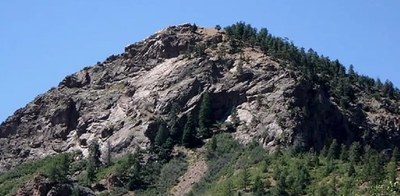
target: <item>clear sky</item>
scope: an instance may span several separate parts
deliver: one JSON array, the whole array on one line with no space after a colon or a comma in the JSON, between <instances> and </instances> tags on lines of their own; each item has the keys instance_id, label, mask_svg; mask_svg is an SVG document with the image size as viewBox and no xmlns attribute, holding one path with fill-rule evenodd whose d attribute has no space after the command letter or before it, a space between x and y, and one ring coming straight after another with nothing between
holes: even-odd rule
<instances>
[{"instance_id":1,"label":"clear sky","mask_svg":"<svg viewBox=\"0 0 400 196\"><path fill-rule=\"evenodd\" d=\"M338 59L346 66L353 64L357 72L383 80L390 79L398 88L400 84L400 0L394 0L309 0L305 1L293 0L248 0L244 1L232 0L200 0L196 1L180 0L120 0L116 1L94 0L40 0L34 1L24 0L0 1L0 122L19 108L24 106L38 95L57 85L65 76L104 59L112 54L121 53L126 45L139 41L159 30L167 26L189 22L208 27L213 27L217 24L225 26L241 20L258 28L267 27L272 34L290 38L298 47L312 48L319 53L334 59Z\"/></svg>"}]
</instances>

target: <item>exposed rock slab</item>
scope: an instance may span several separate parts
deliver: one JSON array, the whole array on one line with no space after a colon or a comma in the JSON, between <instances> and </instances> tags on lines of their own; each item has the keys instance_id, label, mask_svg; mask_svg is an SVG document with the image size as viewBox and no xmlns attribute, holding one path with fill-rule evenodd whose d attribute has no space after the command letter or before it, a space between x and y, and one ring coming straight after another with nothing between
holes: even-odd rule
<instances>
[{"instance_id":1,"label":"exposed rock slab","mask_svg":"<svg viewBox=\"0 0 400 196\"><path fill-rule=\"evenodd\" d=\"M356 101L360 106L354 106L354 111L343 110L323 86L306 80L301 73L294 71L288 67L287 62L272 58L256 48L244 48L239 52L234 52L223 31L202 28L194 29L193 25L186 24L178 26L172 26L162 30L142 41L126 47L122 54L111 56L104 61L66 77L57 87L51 89L16 112L0 125L0 172L29 159L37 159L48 155L62 152L81 151L86 155L88 143L94 139L98 139L101 145L110 142L114 154L120 154L138 147L144 149L148 148L157 128L157 119L168 119L168 115L173 105L178 105L182 109L178 115L178 129L183 127L185 114L190 113L197 114L202 94L208 90L212 103L213 121L230 123L233 118L231 111L235 108L239 121L233 133L236 139L244 143L248 143L255 140L263 144L265 148L273 149L294 144L308 147L321 148L326 141L335 137L342 142L349 142L359 140L384 147L389 142L400 145L400 130L399 103L392 100L377 101L361 94ZM195 51L203 48L199 46L205 46L204 51Z\"/></svg>"}]
</instances>

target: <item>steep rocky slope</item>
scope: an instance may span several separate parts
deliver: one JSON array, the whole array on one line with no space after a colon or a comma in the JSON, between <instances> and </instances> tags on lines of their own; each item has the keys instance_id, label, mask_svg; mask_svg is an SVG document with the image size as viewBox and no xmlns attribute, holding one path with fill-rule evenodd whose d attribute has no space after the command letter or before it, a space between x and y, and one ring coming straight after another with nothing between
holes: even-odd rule
<instances>
[{"instance_id":1,"label":"steep rocky slope","mask_svg":"<svg viewBox=\"0 0 400 196\"><path fill-rule=\"evenodd\" d=\"M342 108L336 99L329 94L330 89L322 84L306 79L303 73L290 67L288 62L266 54L256 47L244 47L239 50L228 39L225 32L212 29L200 28L188 24L172 26L162 30L142 41L126 47L124 53L111 56L104 61L66 77L58 86L39 96L25 107L18 110L0 125L0 172L30 159L36 159L62 152L82 151L86 156L89 142L97 138L103 148L108 141L114 154L119 154L139 148L147 150L154 139L159 120L169 121L171 117L170 113L173 108L180 108L177 114L177 129L182 129L188 113L197 114L199 109L199 103L203 94L208 91L211 98L213 122L226 122L213 131L230 131L241 143L248 143L254 140L259 141L267 150L292 145L320 149L325 143L333 138L348 144L355 140L365 142L380 148L384 148L399 144L400 119L399 115L399 102L393 99L376 99L364 91L362 87L356 86L356 98L349 108ZM232 111L237 111L237 115L233 115Z\"/></svg>"}]
</instances>

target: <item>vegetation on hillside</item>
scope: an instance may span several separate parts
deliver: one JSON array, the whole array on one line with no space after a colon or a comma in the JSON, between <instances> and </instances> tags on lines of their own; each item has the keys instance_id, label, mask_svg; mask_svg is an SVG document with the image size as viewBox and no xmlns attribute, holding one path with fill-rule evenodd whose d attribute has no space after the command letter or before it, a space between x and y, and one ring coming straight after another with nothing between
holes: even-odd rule
<instances>
[{"instance_id":1,"label":"vegetation on hillside","mask_svg":"<svg viewBox=\"0 0 400 196\"><path fill-rule=\"evenodd\" d=\"M294 149L278 150L272 154L268 152L255 142L245 146L235 141L229 133L220 133L212 137L206 145L207 162L209 169L206 175L192 190L191 195L233 195L237 194L248 195L372 195L383 193L390 195L400 195L399 181L397 171L400 156L397 148L392 151L379 152L367 146L362 147L359 143L355 142L349 146L339 145L334 141L319 153L312 151L298 151ZM179 155L163 163L155 160L149 160L144 164L142 151L134 154L128 154L114 161L108 166L102 166L95 170L95 176L92 183L113 176L120 180L121 184L115 184L110 193L116 195L123 194L132 191L139 195L156 195L168 192L177 183L177 179L186 171L187 164L184 156ZM14 194L17 188L35 175L40 173L52 179L51 183L64 183L80 176L73 176L75 172L85 174L85 166L78 161L71 161L71 154L61 154L40 160L26 163L0 176L0 195ZM82 185L91 186L83 179Z\"/></svg>"},{"instance_id":2,"label":"vegetation on hillside","mask_svg":"<svg viewBox=\"0 0 400 196\"><path fill-rule=\"evenodd\" d=\"M303 73L305 77L313 81L331 88L330 94L344 107L349 103L353 103L356 98L355 94L363 92L373 95L379 98L387 98L400 100L400 90L394 87L393 83L387 80L383 83L378 79L374 79L367 76L357 74L354 69L353 65L350 65L348 70L337 60L332 60L325 56L319 54L311 48L307 51L303 48L296 47L292 41L271 35L265 27L258 30L250 25L243 22L238 23L225 27L225 31L230 40L231 46L239 49L245 47L259 47L265 53L279 59L285 60L288 66Z\"/></svg>"},{"instance_id":3,"label":"vegetation on hillside","mask_svg":"<svg viewBox=\"0 0 400 196\"><path fill-rule=\"evenodd\" d=\"M51 184L78 182L83 186L91 187L105 180L111 185L109 192L103 194L121 195L133 191L138 195L161 195L169 192L186 170L188 165L185 155L178 152L173 153L174 147L195 148L205 144L208 170L206 175L193 189L190 194L195 195L355 195L374 195L384 193L388 195L399 195L400 191L397 170L400 156L397 148L383 150L375 149L367 144L355 141L347 145L333 139L320 150L292 148L277 150L272 153L265 150L256 142L243 146L233 139L230 133L221 133L216 127L212 118L212 95L208 92L203 92L198 111L193 110L181 116L182 122L178 122L179 106L174 105L165 119L161 117L156 123L158 126L153 136L148 137L151 142L149 150L145 153L139 148L116 159L112 154L109 142L103 158L97 141L92 141L88 148L88 159L78 160L73 158L79 154L61 154L40 160L28 162L0 175L0 195L14 194L20 186L39 174L46 176ZM400 100L400 91L389 81L382 82L356 73L351 65L348 70L337 60L333 60L318 54L311 49L306 52L304 48L299 48L287 40L273 36L264 28L258 30L242 22L224 28L229 42L236 52L245 47L258 48L269 55L282 60L282 64L302 73L306 79L325 87L336 103L346 110L356 107L358 95L364 93L375 99L389 99ZM237 111L233 108L231 115L231 127L237 126L239 122ZM204 55L205 46L194 48L194 53L199 56ZM393 113L400 114L400 108L394 108ZM221 26L216 26L217 31L221 30ZM192 30L196 31L197 25Z\"/></svg>"},{"instance_id":4,"label":"vegetation on hillside","mask_svg":"<svg viewBox=\"0 0 400 196\"><path fill-rule=\"evenodd\" d=\"M22 185L30 180L35 176L40 174L46 176L52 184L62 183L67 181L67 176L69 172L72 155L73 154L60 154L53 156L49 156L43 159L34 161L29 161L18 166L13 169L1 174L0 175L0 195L13 195Z\"/></svg>"},{"instance_id":5,"label":"vegetation on hillside","mask_svg":"<svg viewBox=\"0 0 400 196\"><path fill-rule=\"evenodd\" d=\"M398 150L394 149L392 153L386 152L379 152L367 146L362 147L356 142L349 146L340 146L334 141L319 153L311 151L300 152L294 149L278 150L273 153L268 153L257 143L253 143L246 146L241 145L228 134L224 133L213 136L213 142L206 143L209 170L205 178L199 183L195 185L191 195L299 195L378 195L384 193L388 195L399 195L400 191L397 170L399 158Z\"/></svg>"}]
</instances>

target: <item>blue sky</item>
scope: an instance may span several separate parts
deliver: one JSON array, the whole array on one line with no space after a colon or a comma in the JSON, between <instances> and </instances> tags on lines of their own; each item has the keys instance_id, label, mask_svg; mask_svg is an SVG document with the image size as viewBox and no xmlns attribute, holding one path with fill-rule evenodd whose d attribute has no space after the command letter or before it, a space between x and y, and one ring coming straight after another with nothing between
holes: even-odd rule
<instances>
[{"instance_id":1,"label":"blue sky","mask_svg":"<svg viewBox=\"0 0 400 196\"><path fill-rule=\"evenodd\" d=\"M353 64L358 72L375 78L390 79L396 86L400 87L400 35L400 0L355 0L347 1L309 0L305 1L291 0L265 0L227 1L207 0L195 1L173 0L121 0L117 1L93 0L80 1L76 0L43 0L33 1L11 0L13 1L0 1L0 122L16 110L31 101L38 95L57 85L65 76L104 59L112 54L121 53L126 45L139 41L166 26L188 22L212 28L217 24L224 26L240 21L244 21L258 28L267 27L272 34L289 38L298 46L312 48L319 53L334 59L338 59L346 66Z\"/></svg>"}]
</instances>

